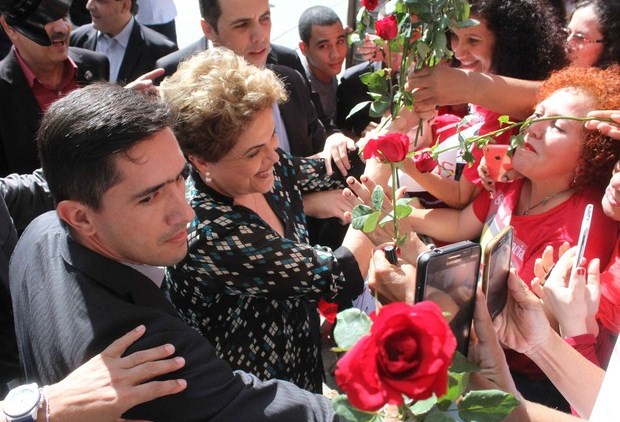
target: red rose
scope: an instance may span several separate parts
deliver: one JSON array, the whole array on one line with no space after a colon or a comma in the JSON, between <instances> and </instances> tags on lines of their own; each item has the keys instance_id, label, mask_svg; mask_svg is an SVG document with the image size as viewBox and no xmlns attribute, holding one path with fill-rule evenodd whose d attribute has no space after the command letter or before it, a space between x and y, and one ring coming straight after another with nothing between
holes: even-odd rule
<instances>
[{"instance_id":1,"label":"red rose","mask_svg":"<svg viewBox=\"0 0 620 422\"><path fill-rule=\"evenodd\" d=\"M359 409L366 411L376 411L387 403L398 405L403 403L403 395L415 400L423 400L428 398L434 393L439 397L446 393L448 382L448 369L456 347L456 340L438 305L425 301L413 306L402 303L393 303L381 308L379 314L370 314L373 324L369 335L364 336L339 360L335 374L337 383L346 394L350 403Z\"/></svg>"},{"instance_id":2,"label":"red rose","mask_svg":"<svg viewBox=\"0 0 620 422\"><path fill-rule=\"evenodd\" d=\"M321 315L329 322L333 324L336 320L337 315L338 311L338 304L329 302L322 298L321 297L318 303L318 308Z\"/></svg>"},{"instance_id":3,"label":"red rose","mask_svg":"<svg viewBox=\"0 0 620 422\"><path fill-rule=\"evenodd\" d=\"M400 133L388 133L390 134L383 135L368 141L363 150L363 155L364 159L368 159L374 157L393 163L404 161L408 153L410 141L407 135Z\"/></svg>"},{"instance_id":4,"label":"red rose","mask_svg":"<svg viewBox=\"0 0 620 422\"><path fill-rule=\"evenodd\" d=\"M398 23L396 18L393 14L387 17L376 21L375 24L375 31L378 36L384 40L388 41L394 38L398 35Z\"/></svg>"},{"instance_id":5,"label":"red rose","mask_svg":"<svg viewBox=\"0 0 620 422\"><path fill-rule=\"evenodd\" d=\"M437 161L433 158L428 150L424 150L416 153L413 157L413 161L418 171L422 173L427 173L432 171L437 165Z\"/></svg>"},{"instance_id":6,"label":"red rose","mask_svg":"<svg viewBox=\"0 0 620 422\"><path fill-rule=\"evenodd\" d=\"M378 0L361 0L361 5L367 9L367 10L372 11L378 6Z\"/></svg>"}]
</instances>

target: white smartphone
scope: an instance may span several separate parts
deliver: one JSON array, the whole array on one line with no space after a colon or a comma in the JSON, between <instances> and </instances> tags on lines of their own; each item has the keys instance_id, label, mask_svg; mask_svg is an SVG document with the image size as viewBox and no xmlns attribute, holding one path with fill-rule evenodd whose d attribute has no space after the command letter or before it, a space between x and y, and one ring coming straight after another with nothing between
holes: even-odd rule
<instances>
[{"instance_id":1,"label":"white smartphone","mask_svg":"<svg viewBox=\"0 0 620 422\"><path fill-rule=\"evenodd\" d=\"M586 246L593 213L593 204L588 204L585 209L580 231L577 248L577 254L574 261L572 270L574 271L579 265L584 255L585 250Z\"/></svg>"}]
</instances>

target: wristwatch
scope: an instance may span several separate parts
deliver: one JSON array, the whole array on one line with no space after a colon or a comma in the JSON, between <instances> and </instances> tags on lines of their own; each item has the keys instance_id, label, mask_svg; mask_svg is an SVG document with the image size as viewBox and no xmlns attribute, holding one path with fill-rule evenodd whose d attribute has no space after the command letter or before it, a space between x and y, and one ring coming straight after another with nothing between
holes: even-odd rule
<instances>
[{"instance_id":1,"label":"wristwatch","mask_svg":"<svg viewBox=\"0 0 620 422\"><path fill-rule=\"evenodd\" d=\"M36 422L38 410L42 399L41 388L35 383L30 384L22 385L10 390L3 403L3 411L7 422Z\"/></svg>"}]
</instances>

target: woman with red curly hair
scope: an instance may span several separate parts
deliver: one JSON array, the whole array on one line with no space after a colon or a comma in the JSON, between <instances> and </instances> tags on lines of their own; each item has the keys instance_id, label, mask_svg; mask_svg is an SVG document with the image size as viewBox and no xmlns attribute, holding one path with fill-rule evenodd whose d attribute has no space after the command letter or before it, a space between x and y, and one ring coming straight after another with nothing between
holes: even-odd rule
<instances>
[{"instance_id":1,"label":"woman with red curly hair","mask_svg":"<svg viewBox=\"0 0 620 422\"><path fill-rule=\"evenodd\" d=\"M494 197L485 191L481 192L470 205L462 210L448 209L415 209L403 224L407 224L413 230L444 242L455 242L480 236L482 246L508 224L514 227L514 237L512 263L523 280L530 281L534 278L534 262L550 244L556 250L566 241L573 247L577 244L582 217L587 204L594 204L591 229L585 252L586 259L600 258L602 269L608 264L616 243L618 224L607 217L600 206L603 192L613 168L620 155L620 143L595 130L587 130L581 121L562 119L534 122L525 131L524 145L516 150L512 160L513 168L522 174L525 178L509 183L497 183ZM585 117L591 109L620 109L620 68L614 66L604 70L593 68L585 69L567 68L554 74L544 83L540 93L540 99L533 117L542 118L557 116ZM541 375L537 367L517 359L511 359L511 369L531 379ZM538 401L552 393L545 387L538 391L528 388L538 386L539 380L519 386L523 393ZM357 180L348 184L362 200L368 198L373 186L371 180L363 187ZM372 241L379 245L390 240L373 235ZM350 196L353 205L359 202Z\"/></svg>"}]
</instances>

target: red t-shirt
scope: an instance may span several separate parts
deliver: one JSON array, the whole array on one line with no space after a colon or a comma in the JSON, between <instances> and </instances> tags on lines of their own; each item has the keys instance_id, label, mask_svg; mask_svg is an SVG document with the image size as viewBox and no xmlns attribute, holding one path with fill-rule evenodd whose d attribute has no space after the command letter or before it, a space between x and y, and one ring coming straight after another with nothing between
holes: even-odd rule
<instances>
[{"instance_id":1,"label":"red t-shirt","mask_svg":"<svg viewBox=\"0 0 620 422\"><path fill-rule=\"evenodd\" d=\"M610 331L613 335L617 336L620 332L620 242L617 241L609 264L605 270L601 275L600 285L601 295L599 309L597 314L597 318L602 325Z\"/></svg>"},{"instance_id":2,"label":"red t-shirt","mask_svg":"<svg viewBox=\"0 0 620 422\"><path fill-rule=\"evenodd\" d=\"M599 258L601 262L601 267L605 268L615 247L618 231L618 223L608 218L604 213L600 204L602 194L589 190L583 190L574 194L563 203L544 213L526 216L512 215L517 206L523 180L519 180L511 183L496 183L496 196L492 200L487 191L482 191L473 202L474 211L479 220L484 223L481 239L482 247L505 226L512 225L514 229L514 237L512 259L512 265L517 269L520 276L528 285L534 277L533 270L535 259L539 258L547 245L553 246L557 257L558 248L565 240L572 246L576 246L584 211L587 204L592 203L594 208L590 232L585 252L586 259Z\"/></svg>"}]
</instances>

